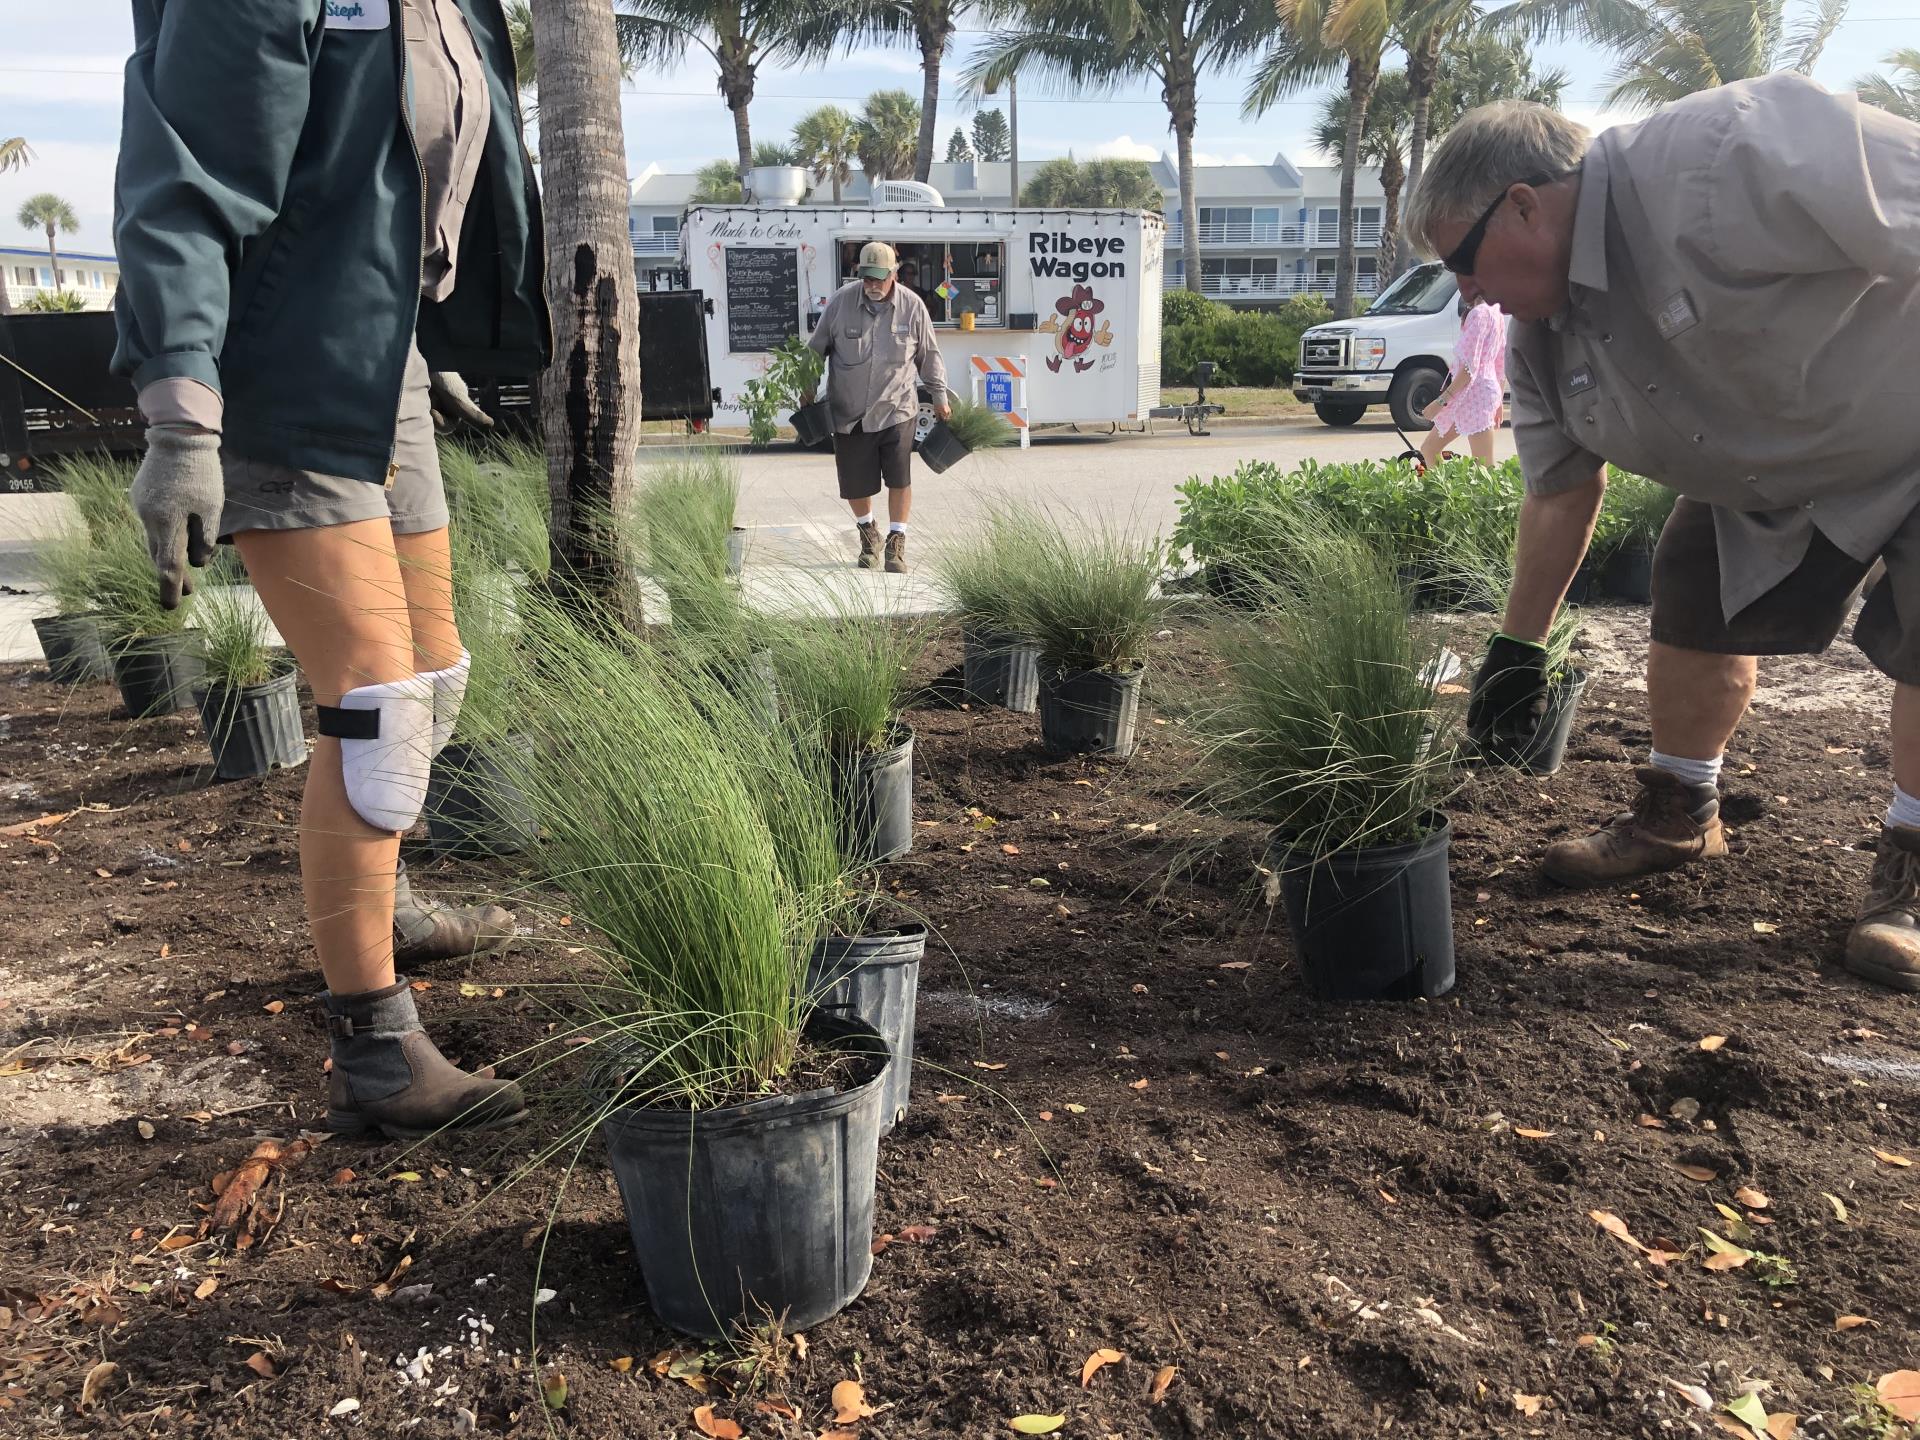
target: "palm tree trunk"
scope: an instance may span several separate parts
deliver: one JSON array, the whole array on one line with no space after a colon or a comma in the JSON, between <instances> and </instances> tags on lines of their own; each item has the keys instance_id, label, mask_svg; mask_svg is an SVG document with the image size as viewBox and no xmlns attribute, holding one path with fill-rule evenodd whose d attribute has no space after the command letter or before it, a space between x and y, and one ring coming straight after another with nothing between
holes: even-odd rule
<instances>
[{"instance_id":1,"label":"palm tree trunk","mask_svg":"<svg viewBox=\"0 0 1920 1440\"><path fill-rule=\"evenodd\" d=\"M56 294L64 290L58 258L55 225L49 221L45 228Z\"/></svg>"},{"instance_id":2,"label":"palm tree trunk","mask_svg":"<svg viewBox=\"0 0 1920 1440\"><path fill-rule=\"evenodd\" d=\"M923 74L923 91L919 132L913 173L916 180L926 182L929 178L936 140L938 96L946 35L938 30L922 30L920 38Z\"/></svg>"},{"instance_id":3,"label":"palm tree trunk","mask_svg":"<svg viewBox=\"0 0 1920 1440\"><path fill-rule=\"evenodd\" d=\"M752 95L751 80L744 85L730 80L723 80L727 104L732 114L736 139L738 171L743 192L751 185L752 151L749 117L749 106Z\"/></svg>"},{"instance_id":4,"label":"palm tree trunk","mask_svg":"<svg viewBox=\"0 0 1920 1440\"><path fill-rule=\"evenodd\" d=\"M541 115L542 182L547 234L546 294L554 323L554 361L539 387L551 506L550 538L557 587L564 596L614 598L623 577L611 519L623 509L631 486L640 419L638 304L627 222L628 191L620 98L621 69L612 9L604 0L543 0L533 9Z\"/></svg>"},{"instance_id":5,"label":"palm tree trunk","mask_svg":"<svg viewBox=\"0 0 1920 1440\"><path fill-rule=\"evenodd\" d=\"M1400 251L1399 222L1401 200L1405 183L1405 172L1396 144L1390 147L1380 168L1380 177L1384 197L1381 235L1378 250L1377 268L1379 285L1381 289L1400 272L1396 258Z\"/></svg>"},{"instance_id":6,"label":"palm tree trunk","mask_svg":"<svg viewBox=\"0 0 1920 1440\"><path fill-rule=\"evenodd\" d=\"M1407 68L1408 89L1411 103L1409 158L1404 189L1410 194L1417 190L1424 171L1424 159L1431 122L1432 93L1437 76L1441 34L1436 26L1428 30L1408 57ZM1396 275L1414 262L1413 237L1395 237L1394 268Z\"/></svg>"},{"instance_id":7,"label":"palm tree trunk","mask_svg":"<svg viewBox=\"0 0 1920 1440\"><path fill-rule=\"evenodd\" d=\"M1332 309L1335 319L1344 319L1352 315L1356 265L1353 203L1360 145L1367 113L1378 72L1377 60L1370 63L1351 58L1348 68L1348 122L1342 160L1340 192L1339 238L1335 290Z\"/></svg>"},{"instance_id":8,"label":"palm tree trunk","mask_svg":"<svg viewBox=\"0 0 1920 1440\"><path fill-rule=\"evenodd\" d=\"M1193 154L1193 139L1197 123L1193 87L1190 81L1173 96L1173 117L1176 136L1178 178L1183 235L1182 252L1185 288L1196 295L1202 293L1202 281Z\"/></svg>"}]
</instances>

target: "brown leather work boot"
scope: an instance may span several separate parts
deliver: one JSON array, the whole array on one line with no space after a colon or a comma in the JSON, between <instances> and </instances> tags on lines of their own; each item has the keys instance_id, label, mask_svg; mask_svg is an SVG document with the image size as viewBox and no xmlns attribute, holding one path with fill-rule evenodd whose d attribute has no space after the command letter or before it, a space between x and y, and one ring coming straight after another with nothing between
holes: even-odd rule
<instances>
[{"instance_id":1,"label":"brown leather work boot","mask_svg":"<svg viewBox=\"0 0 1920 1440\"><path fill-rule=\"evenodd\" d=\"M1845 951L1846 969L1883 986L1910 992L1920 992L1920 882L1920 829L1888 826L1882 830L1861 915L1849 935Z\"/></svg>"},{"instance_id":2,"label":"brown leather work boot","mask_svg":"<svg viewBox=\"0 0 1920 1440\"><path fill-rule=\"evenodd\" d=\"M386 989L347 995L323 994L322 1005L331 1038L332 1061L326 1127L338 1133L381 1132L393 1139L420 1139L443 1130L496 1130L525 1120L528 1114L522 1093L516 1084L494 1078L490 1067L471 1074L457 1068L440 1053L421 1027L406 977Z\"/></svg>"},{"instance_id":3,"label":"brown leather work boot","mask_svg":"<svg viewBox=\"0 0 1920 1440\"><path fill-rule=\"evenodd\" d=\"M503 948L514 936L514 914L495 904L444 907L421 903L414 895L403 859L396 868L394 922L394 955L396 966L411 966L490 953Z\"/></svg>"},{"instance_id":4,"label":"brown leather work boot","mask_svg":"<svg viewBox=\"0 0 1920 1440\"><path fill-rule=\"evenodd\" d=\"M1727 852L1715 785L1689 785L1663 770L1642 765L1634 771L1641 788L1631 810L1616 816L1590 836L1551 844L1543 857L1542 870L1553 882L1572 887L1599 886L1670 870L1697 859L1724 856Z\"/></svg>"},{"instance_id":5,"label":"brown leather work boot","mask_svg":"<svg viewBox=\"0 0 1920 1440\"><path fill-rule=\"evenodd\" d=\"M884 551L885 560L884 568L887 573L906 573L908 569L905 558L906 533L898 531L887 534Z\"/></svg>"},{"instance_id":6,"label":"brown leather work boot","mask_svg":"<svg viewBox=\"0 0 1920 1440\"><path fill-rule=\"evenodd\" d=\"M882 544L879 527L877 521L855 526L859 536L860 550L857 562L858 568L867 569L875 569L879 562Z\"/></svg>"}]
</instances>

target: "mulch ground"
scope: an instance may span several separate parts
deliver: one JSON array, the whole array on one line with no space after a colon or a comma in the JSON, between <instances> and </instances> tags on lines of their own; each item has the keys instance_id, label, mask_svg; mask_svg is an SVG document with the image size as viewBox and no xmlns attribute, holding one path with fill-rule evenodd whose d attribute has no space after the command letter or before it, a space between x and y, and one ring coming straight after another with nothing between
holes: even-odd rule
<instances>
[{"instance_id":1,"label":"mulch ground","mask_svg":"<svg viewBox=\"0 0 1920 1440\"><path fill-rule=\"evenodd\" d=\"M1629 686L1640 617L1609 620L1621 666L1589 687L1567 767L1551 780L1477 776L1451 805L1458 988L1434 1003L1346 1008L1308 1000L1258 868L1263 836L1183 810L1193 759L1149 703L1140 753L1123 766L1044 757L1033 717L937 706L915 710L918 836L892 883L939 931L923 968L913 1110L881 1149L880 1252L866 1293L840 1315L729 1370L652 1320L601 1146L526 1168L524 1149L329 1140L262 1186L251 1247L195 1239L213 1190L265 1138L290 1144L322 1111L324 1078L291 826L302 774L210 787L196 719L123 720L110 686L63 690L29 667L0 672L0 1433L281 1434L691 1436L703 1404L757 1436L819 1436L836 1382L857 1378L877 1413L848 1428L872 1439L1008 1436L1011 1416L1060 1413L1075 1437L1668 1436L1719 1433L1708 1410L1754 1386L1806 1436L1838 1436L1876 1376L1920 1363L1920 1163L1920 1054L1920 1006L1850 978L1837 963L1890 783L1884 710L1802 704L1756 711L1727 765L1734 858L1614 893L1564 893L1534 874L1538 847L1618 809L1647 740L1643 695ZM479 1064L541 1033L526 987L567 973L568 929L524 912L525 932L509 952L429 974L419 1002L448 1053ZM511 861L456 866L419 854L416 885L509 894L522 882ZM1734 1269L1708 1270L1701 1226L1764 1254ZM1206 680L1185 630L1166 640L1157 673ZM1818 665L1857 685L1865 662L1844 644ZM930 677L958 662L950 635L927 660ZM1080 1382L1087 1357L1108 1347L1125 1357ZM564 1404L543 1404L539 1378L565 1375Z\"/></svg>"}]
</instances>

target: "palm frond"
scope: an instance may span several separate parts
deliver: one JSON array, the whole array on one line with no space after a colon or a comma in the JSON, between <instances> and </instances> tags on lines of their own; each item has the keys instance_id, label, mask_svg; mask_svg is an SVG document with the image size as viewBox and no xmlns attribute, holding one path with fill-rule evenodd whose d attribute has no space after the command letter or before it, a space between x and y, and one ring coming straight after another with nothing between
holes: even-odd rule
<instances>
[{"instance_id":1,"label":"palm frond","mask_svg":"<svg viewBox=\"0 0 1920 1440\"><path fill-rule=\"evenodd\" d=\"M1826 45L1845 17L1850 0L1818 0L1814 8L1794 31L1788 43L1789 68L1802 75L1810 75Z\"/></svg>"}]
</instances>

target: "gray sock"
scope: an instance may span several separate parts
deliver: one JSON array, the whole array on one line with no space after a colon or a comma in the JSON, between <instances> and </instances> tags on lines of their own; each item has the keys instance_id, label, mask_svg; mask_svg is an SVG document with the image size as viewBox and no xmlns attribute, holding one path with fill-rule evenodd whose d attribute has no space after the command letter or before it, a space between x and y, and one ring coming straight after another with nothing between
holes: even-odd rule
<instances>
[{"instance_id":1,"label":"gray sock","mask_svg":"<svg viewBox=\"0 0 1920 1440\"><path fill-rule=\"evenodd\" d=\"M362 1102L378 1101L407 1088L413 1081L413 1073L400 1042L405 1035L422 1029L407 978L399 976L393 985L372 991L338 996L328 991L321 997L331 1039L331 1056L335 1070L348 1082L356 1099Z\"/></svg>"}]
</instances>

